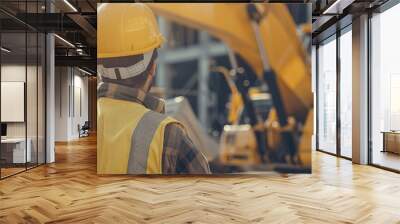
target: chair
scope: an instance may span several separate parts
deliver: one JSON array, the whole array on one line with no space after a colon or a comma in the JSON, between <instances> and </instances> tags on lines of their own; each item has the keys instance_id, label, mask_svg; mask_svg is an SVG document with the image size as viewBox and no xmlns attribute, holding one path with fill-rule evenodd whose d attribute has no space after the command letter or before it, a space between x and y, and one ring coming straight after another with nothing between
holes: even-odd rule
<instances>
[{"instance_id":1,"label":"chair","mask_svg":"<svg viewBox=\"0 0 400 224\"><path fill-rule=\"evenodd\" d=\"M79 124L78 126L79 136L79 138L84 137L90 136L89 135L90 124L89 121L85 121L84 125L81 128Z\"/></svg>"}]
</instances>

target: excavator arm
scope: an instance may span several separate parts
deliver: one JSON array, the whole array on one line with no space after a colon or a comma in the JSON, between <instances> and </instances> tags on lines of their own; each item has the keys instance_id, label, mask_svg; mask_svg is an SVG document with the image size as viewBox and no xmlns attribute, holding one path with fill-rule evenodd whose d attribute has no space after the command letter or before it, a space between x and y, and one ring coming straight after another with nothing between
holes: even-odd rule
<instances>
[{"instance_id":1,"label":"excavator arm","mask_svg":"<svg viewBox=\"0 0 400 224\"><path fill-rule=\"evenodd\" d=\"M265 4L259 3L255 4L263 16L260 25L264 44L269 60L270 65L277 75L279 88L282 90L282 99L289 116L294 116L299 120L304 121L310 108L314 105L311 90L311 73L307 54L297 34L296 26L285 4L276 3L272 4ZM162 4L148 3L155 13L177 23L190 27L205 31L218 38L238 54L250 65L261 80L263 79L263 67L258 48L257 43L246 8L248 4L206 3L197 4L195 3L166 3Z\"/></svg>"}]
</instances>

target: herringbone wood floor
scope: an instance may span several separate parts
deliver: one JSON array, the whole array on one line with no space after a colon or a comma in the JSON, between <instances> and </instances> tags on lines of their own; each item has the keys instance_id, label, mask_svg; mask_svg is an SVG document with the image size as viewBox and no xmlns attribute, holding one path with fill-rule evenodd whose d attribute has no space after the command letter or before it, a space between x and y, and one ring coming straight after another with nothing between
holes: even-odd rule
<instances>
[{"instance_id":1,"label":"herringbone wood floor","mask_svg":"<svg viewBox=\"0 0 400 224\"><path fill-rule=\"evenodd\" d=\"M371 167L354 165L348 161L317 152L313 153L313 175L295 175L283 176L279 175L211 177L154 177L96 176L96 143L94 138L87 138L83 140L65 145L57 145L57 163L40 167L7 179L0 181L0 223L176 223L349 223L400 223L400 175Z\"/></svg>"}]
</instances>

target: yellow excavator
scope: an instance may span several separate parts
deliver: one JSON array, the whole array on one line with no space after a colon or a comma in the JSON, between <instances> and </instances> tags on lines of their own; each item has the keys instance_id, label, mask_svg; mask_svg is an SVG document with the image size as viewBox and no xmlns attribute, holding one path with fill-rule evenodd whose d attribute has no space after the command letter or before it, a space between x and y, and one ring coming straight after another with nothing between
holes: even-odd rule
<instances>
[{"instance_id":1,"label":"yellow excavator","mask_svg":"<svg viewBox=\"0 0 400 224\"><path fill-rule=\"evenodd\" d=\"M225 165L242 166L260 167L260 171L267 165L280 163L309 170L311 166L311 140L313 124L313 96L311 90L311 81L310 60L307 51L303 45L290 12L285 4L277 3L244 3L238 4L216 3L147 3L157 15L162 16L171 21L193 28L206 31L226 44L230 51L229 57L232 67L229 72L219 69L219 72L226 72L227 80L231 79L235 82L228 81L229 85L232 91L230 118L233 122L239 118L240 108L245 108L250 120L249 124L239 124L235 122L225 126L221 137L219 162ZM257 114L254 107L254 100L251 96L247 78L247 72L238 66L236 60L240 56L250 67L257 76L259 80L267 85L269 94L273 103L273 107L266 120L261 119Z\"/></svg>"}]
</instances>

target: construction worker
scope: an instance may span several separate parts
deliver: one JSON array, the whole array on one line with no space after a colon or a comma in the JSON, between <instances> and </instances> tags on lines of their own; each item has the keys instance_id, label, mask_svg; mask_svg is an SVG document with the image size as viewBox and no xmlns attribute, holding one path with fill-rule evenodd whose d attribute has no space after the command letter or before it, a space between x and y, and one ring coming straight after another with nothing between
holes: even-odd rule
<instances>
[{"instance_id":1,"label":"construction worker","mask_svg":"<svg viewBox=\"0 0 400 224\"><path fill-rule=\"evenodd\" d=\"M202 153L195 148L183 125L176 120L163 114L164 110L164 101L149 94L155 74L156 67L157 50L165 40L159 31L155 16L149 7L141 3L115 3L113 4L102 4L98 9L98 29L97 34L98 62L97 69L101 81L98 87L98 121L97 170L99 174L211 174L207 160Z\"/></svg>"}]
</instances>

